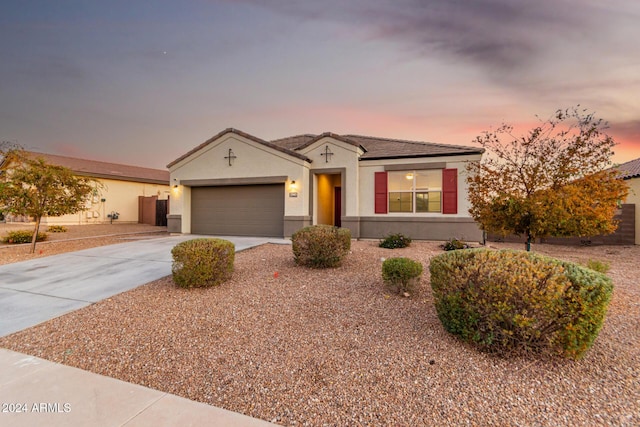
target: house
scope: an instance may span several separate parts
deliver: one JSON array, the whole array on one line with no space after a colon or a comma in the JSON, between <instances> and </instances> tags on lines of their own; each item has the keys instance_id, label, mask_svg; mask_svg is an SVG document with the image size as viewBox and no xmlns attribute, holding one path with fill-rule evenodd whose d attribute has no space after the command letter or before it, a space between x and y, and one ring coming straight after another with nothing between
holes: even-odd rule
<instances>
[{"instance_id":1,"label":"house","mask_svg":"<svg viewBox=\"0 0 640 427\"><path fill-rule=\"evenodd\" d=\"M465 175L466 162L479 162L484 150L480 148L331 133L316 135L301 135L270 142L229 127L168 164L171 186L171 202L168 226L170 232L218 235L245 235L287 237L297 230L307 225L326 224L349 228L354 238L380 238L391 233L402 233L414 239L445 240L454 237L476 241L482 241L482 231L470 216Z\"/></svg>"},{"instance_id":2,"label":"house","mask_svg":"<svg viewBox=\"0 0 640 427\"><path fill-rule=\"evenodd\" d=\"M92 178L100 183L86 210L79 213L54 217L47 217L42 219L42 224L76 225L117 222L122 223L147 223L153 225L162 225L156 223L156 200L164 201L166 206L170 191L168 171L56 155L36 152L26 151L26 155L36 158L41 158L47 163L65 167L73 171L76 175ZM165 215L159 215L166 219Z\"/></svg>"},{"instance_id":3,"label":"house","mask_svg":"<svg viewBox=\"0 0 640 427\"><path fill-rule=\"evenodd\" d=\"M635 217L635 243L636 245L640 244L640 211L637 206L640 206L640 158L619 165L616 169L620 172L622 179L626 180L629 187L629 194L625 202L630 205L635 205L634 211Z\"/></svg>"}]
</instances>

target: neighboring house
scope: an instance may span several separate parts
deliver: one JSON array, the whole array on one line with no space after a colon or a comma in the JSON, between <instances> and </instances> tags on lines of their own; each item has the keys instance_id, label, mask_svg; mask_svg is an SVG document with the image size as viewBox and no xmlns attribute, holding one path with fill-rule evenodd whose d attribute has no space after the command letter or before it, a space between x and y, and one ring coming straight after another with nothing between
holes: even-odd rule
<instances>
[{"instance_id":1,"label":"neighboring house","mask_svg":"<svg viewBox=\"0 0 640 427\"><path fill-rule=\"evenodd\" d=\"M622 179L626 180L629 187L629 194L626 200L626 204L635 205L635 244L640 244L640 158L619 165L616 169L620 171Z\"/></svg>"},{"instance_id":2,"label":"neighboring house","mask_svg":"<svg viewBox=\"0 0 640 427\"><path fill-rule=\"evenodd\" d=\"M46 217L42 219L42 224L59 224L63 225L107 223L113 222L122 223L155 222L155 200L168 200L169 192L169 173L165 170L154 169L41 153L28 151L27 154L35 158L41 158L47 163L65 167L72 170L76 175L93 178L101 184L96 190L89 204L84 211L74 214L55 217Z\"/></svg>"},{"instance_id":3,"label":"neighboring house","mask_svg":"<svg viewBox=\"0 0 640 427\"><path fill-rule=\"evenodd\" d=\"M235 129L226 129L169 164L171 187L171 202L168 226L170 232L219 235L291 236L293 232L307 225L326 224L349 228L354 238L380 238L391 233L402 233L414 239L445 240L453 237L482 242L482 232L469 214L465 168L467 162L478 162L484 150L479 148L330 133L294 136L269 142Z\"/></svg>"}]
</instances>

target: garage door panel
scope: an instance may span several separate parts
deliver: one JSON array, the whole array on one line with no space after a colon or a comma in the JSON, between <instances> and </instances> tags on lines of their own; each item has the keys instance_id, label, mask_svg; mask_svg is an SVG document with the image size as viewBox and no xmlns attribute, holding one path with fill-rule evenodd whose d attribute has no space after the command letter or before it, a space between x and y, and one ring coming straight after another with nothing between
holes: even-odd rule
<instances>
[{"instance_id":1,"label":"garage door panel","mask_svg":"<svg viewBox=\"0 0 640 427\"><path fill-rule=\"evenodd\" d=\"M283 220L284 216L284 184L271 184L265 185L230 186L226 187L192 187L192 233L199 234L264 236L282 237L284 232Z\"/></svg>"}]
</instances>

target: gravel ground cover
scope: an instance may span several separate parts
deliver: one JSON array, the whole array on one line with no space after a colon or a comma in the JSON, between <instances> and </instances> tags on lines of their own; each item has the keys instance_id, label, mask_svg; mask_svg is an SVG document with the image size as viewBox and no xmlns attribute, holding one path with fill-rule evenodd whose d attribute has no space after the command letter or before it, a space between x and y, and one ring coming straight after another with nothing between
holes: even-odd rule
<instances>
[{"instance_id":1,"label":"gravel ground cover","mask_svg":"<svg viewBox=\"0 0 640 427\"><path fill-rule=\"evenodd\" d=\"M173 285L170 276L0 340L0 346L171 393L284 425L351 425L420 426L443 425L586 426L601 425L628 426L640 424L640 293L638 285L640 247L571 247L536 245L533 250L584 264L589 258L610 262L615 289L605 324L592 349L579 361L525 357L503 358L480 353L446 333L435 315L427 268L430 257L442 251L435 242L413 242L410 248L391 250L377 248L377 242L357 241L342 267L328 270L310 270L294 265L290 246L266 245L236 254L234 278L218 288L184 290ZM425 271L420 289L411 298L400 297L385 290L381 277L382 257L406 256L424 263ZM513 244L490 244L496 247L521 247Z\"/></svg>"}]
</instances>

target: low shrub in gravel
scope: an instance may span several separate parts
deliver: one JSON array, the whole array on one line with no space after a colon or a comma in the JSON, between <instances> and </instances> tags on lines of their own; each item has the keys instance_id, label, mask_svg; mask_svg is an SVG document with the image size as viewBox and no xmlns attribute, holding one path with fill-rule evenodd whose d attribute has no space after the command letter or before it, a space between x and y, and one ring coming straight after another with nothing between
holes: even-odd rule
<instances>
[{"instance_id":1,"label":"low shrub in gravel","mask_svg":"<svg viewBox=\"0 0 640 427\"><path fill-rule=\"evenodd\" d=\"M411 243L412 239L400 233L396 234L390 234L380 241L379 247L390 249L403 248L408 247Z\"/></svg>"},{"instance_id":2,"label":"low shrub in gravel","mask_svg":"<svg viewBox=\"0 0 640 427\"><path fill-rule=\"evenodd\" d=\"M576 264L522 251L505 250L493 251L482 248L452 251L433 257L430 264L431 281L437 314L446 330L484 349L505 354L512 352L530 352L578 359L591 347L602 326L613 289L611 280L605 275Z\"/></svg>"},{"instance_id":3,"label":"low shrub in gravel","mask_svg":"<svg viewBox=\"0 0 640 427\"><path fill-rule=\"evenodd\" d=\"M172 250L173 261L172 266L173 281L179 286L184 288L203 287L209 287L221 284L232 276L235 256L235 245L230 241L214 238L198 238L179 243Z\"/></svg>"},{"instance_id":4,"label":"low shrub in gravel","mask_svg":"<svg viewBox=\"0 0 640 427\"><path fill-rule=\"evenodd\" d=\"M423 271L423 267L421 263L405 257L399 257L397 258L390 258L385 260L382 265L382 276L385 284L399 293L409 293L413 291Z\"/></svg>"},{"instance_id":5,"label":"low shrub in gravel","mask_svg":"<svg viewBox=\"0 0 640 427\"><path fill-rule=\"evenodd\" d=\"M595 271L605 274L610 270L610 263L609 263L605 261L593 260L589 259L586 264L586 267Z\"/></svg>"},{"instance_id":6,"label":"low shrub in gravel","mask_svg":"<svg viewBox=\"0 0 640 427\"><path fill-rule=\"evenodd\" d=\"M468 249L469 245L466 243L457 239L453 238L448 241L444 243L441 247L443 250L448 251L464 249Z\"/></svg>"},{"instance_id":7,"label":"low shrub in gravel","mask_svg":"<svg viewBox=\"0 0 640 427\"><path fill-rule=\"evenodd\" d=\"M15 244L31 243L34 231L35 230L15 230L13 231L9 231L6 235L2 240L4 243ZM38 232L36 241L42 241L46 240L47 234L43 232Z\"/></svg>"},{"instance_id":8,"label":"low shrub in gravel","mask_svg":"<svg viewBox=\"0 0 640 427\"><path fill-rule=\"evenodd\" d=\"M50 225L47 230L48 232L57 233L63 233L68 231L67 228L61 225Z\"/></svg>"},{"instance_id":9,"label":"low shrub in gravel","mask_svg":"<svg viewBox=\"0 0 640 427\"><path fill-rule=\"evenodd\" d=\"M327 225L316 225L303 228L292 234L292 246L295 262L300 265L315 268L327 268L338 267L349 252L351 245L351 234L349 229L336 227Z\"/></svg>"}]
</instances>

